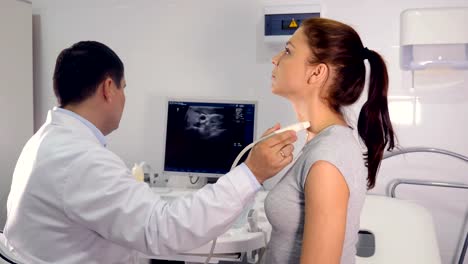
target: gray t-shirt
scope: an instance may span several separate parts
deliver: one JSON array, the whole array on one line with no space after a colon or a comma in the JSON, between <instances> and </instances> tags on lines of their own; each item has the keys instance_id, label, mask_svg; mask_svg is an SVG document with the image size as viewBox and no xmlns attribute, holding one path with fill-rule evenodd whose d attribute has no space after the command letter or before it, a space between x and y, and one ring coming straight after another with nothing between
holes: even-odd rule
<instances>
[{"instance_id":1,"label":"gray t-shirt","mask_svg":"<svg viewBox=\"0 0 468 264\"><path fill-rule=\"evenodd\" d=\"M280 181L269 193L265 202L266 214L273 228L270 241L267 248L265 263L274 264L299 263L301 255L304 225L305 197L304 189L307 176L312 165L317 161L321 160L329 162L339 169L347 184L350 193L347 211L346 230L341 260L341 264L355 264L356 244L357 244L361 210L365 199L366 189L367 169L365 165L361 148L353 133L352 129L344 126L334 125L324 129L305 145L297 160Z\"/></svg>"}]
</instances>

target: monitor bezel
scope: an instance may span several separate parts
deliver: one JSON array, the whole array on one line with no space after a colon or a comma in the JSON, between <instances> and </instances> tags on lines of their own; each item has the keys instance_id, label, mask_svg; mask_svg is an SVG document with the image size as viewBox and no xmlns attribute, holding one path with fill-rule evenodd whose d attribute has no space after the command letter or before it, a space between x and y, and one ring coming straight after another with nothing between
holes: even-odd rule
<instances>
[{"instance_id":1,"label":"monitor bezel","mask_svg":"<svg viewBox=\"0 0 468 264\"><path fill-rule=\"evenodd\" d=\"M257 126L258 101L254 100L246 100L238 99L240 100L232 99L203 98L191 97L167 97L165 104L165 116L163 128L164 129L163 136L164 134L163 141L162 170L163 176L178 176L195 177L218 178L226 174L212 173L191 172L173 171L166 171L165 168L166 153L167 135L167 126L169 111L169 102L174 101L178 102L191 103L209 103L232 104L254 104L254 111L253 140L256 141Z\"/></svg>"}]
</instances>

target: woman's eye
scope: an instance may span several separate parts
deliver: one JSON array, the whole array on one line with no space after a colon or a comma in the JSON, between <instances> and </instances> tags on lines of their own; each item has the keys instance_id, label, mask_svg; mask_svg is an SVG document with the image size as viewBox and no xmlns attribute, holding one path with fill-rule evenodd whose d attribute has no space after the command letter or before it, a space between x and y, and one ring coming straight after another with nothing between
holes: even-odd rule
<instances>
[{"instance_id":1,"label":"woman's eye","mask_svg":"<svg viewBox=\"0 0 468 264\"><path fill-rule=\"evenodd\" d=\"M290 53L290 52L289 48L286 47L284 51L284 53L289 55Z\"/></svg>"}]
</instances>

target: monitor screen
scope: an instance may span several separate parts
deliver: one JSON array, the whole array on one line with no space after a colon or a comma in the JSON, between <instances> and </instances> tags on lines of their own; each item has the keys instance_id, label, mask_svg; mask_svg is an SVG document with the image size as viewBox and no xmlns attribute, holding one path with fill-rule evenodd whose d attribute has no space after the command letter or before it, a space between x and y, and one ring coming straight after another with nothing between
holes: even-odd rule
<instances>
[{"instance_id":1,"label":"monitor screen","mask_svg":"<svg viewBox=\"0 0 468 264\"><path fill-rule=\"evenodd\" d=\"M256 102L243 101L223 101L177 100L169 99L167 106L167 115L165 149L164 166L164 172L175 175L190 176L218 177L228 173L234 160L243 148L253 142L255 133ZM243 157L242 161L247 157Z\"/></svg>"}]
</instances>

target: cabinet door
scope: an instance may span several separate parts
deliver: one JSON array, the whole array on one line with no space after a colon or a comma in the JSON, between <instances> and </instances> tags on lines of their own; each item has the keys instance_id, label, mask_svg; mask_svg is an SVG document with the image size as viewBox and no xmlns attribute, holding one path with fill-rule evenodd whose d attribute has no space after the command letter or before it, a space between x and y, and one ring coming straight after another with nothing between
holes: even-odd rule
<instances>
[{"instance_id":1,"label":"cabinet door","mask_svg":"<svg viewBox=\"0 0 468 264\"><path fill-rule=\"evenodd\" d=\"M12 0L0 0L0 230L2 229L6 220L6 203L10 188L12 176L17 159L24 145L28 139L33 133L33 97L32 52L32 4L26 1Z\"/></svg>"}]
</instances>

